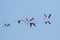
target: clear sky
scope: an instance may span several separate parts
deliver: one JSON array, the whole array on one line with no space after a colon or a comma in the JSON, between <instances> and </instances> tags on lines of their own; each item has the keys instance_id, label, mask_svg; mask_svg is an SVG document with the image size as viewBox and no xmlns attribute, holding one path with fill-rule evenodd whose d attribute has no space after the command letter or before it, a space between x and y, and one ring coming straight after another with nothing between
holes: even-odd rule
<instances>
[{"instance_id":1,"label":"clear sky","mask_svg":"<svg viewBox=\"0 0 60 40\"><path fill-rule=\"evenodd\" d=\"M60 40L60 17L59 19L60 15L60 0L0 0L0 40ZM20 24L17 23L16 20L21 19L29 18L27 19L30 19L31 18L34 17L36 22L36 27L32 26L34 27L31 27L25 23L23 22ZM44 14L45 14L49 15L51 13L52 14L51 19L52 24L51 25L47 24L44 24L43 17L44 19ZM4 23L8 23L9 22L12 24L8 27L3 27Z\"/></svg>"}]
</instances>

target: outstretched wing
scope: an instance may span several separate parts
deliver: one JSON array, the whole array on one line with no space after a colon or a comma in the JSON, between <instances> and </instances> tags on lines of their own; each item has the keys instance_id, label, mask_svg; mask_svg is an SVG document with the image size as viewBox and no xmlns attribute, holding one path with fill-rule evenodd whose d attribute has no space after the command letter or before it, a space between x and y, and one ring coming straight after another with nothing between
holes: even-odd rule
<instances>
[{"instance_id":1,"label":"outstretched wing","mask_svg":"<svg viewBox=\"0 0 60 40\"><path fill-rule=\"evenodd\" d=\"M44 15L46 17L47 17L45 13Z\"/></svg>"},{"instance_id":2,"label":"outstretched wing","mask_svg":"<svg viewBox=\"0 0 60 40\"><path fill-rule=\"evenodd\" d=\"M32 23L30 23L31 28L32 27Z\"/></svg>"},{"instance_id":3,"label":"outstretched wing","mask_svg":"<svg viewBox=\"0 0 60 40\"><path fill-rule=\"evenodd\" d=\"M37 26L35 24L32 25Z\"/></svg>"},{"instance_id":4,"label":"outstretched wing","mask_svg":"<svg viewBox=\"0 0 60 40\"><path fill-rule=\"evenodd\" d=\"M31 21L35 19L33 18L31 19L29 20Z\"/></svg>"},{"instance_id":5,"label":"outstretched wing","mask_svg":"<svg viewBox=\"0 0 60 40\"><path fill-rule=\"evenodd\" d=\"M52 22L48 21L49 24L52 24L50 23Z\"/></svg>"},{"instance_id":6,"label":"outstretched wing","mask_svg":"<svg viewBox=\"0 0 60 40\"><path fill-rule=\"evenodd\" d=\"M35 23L30 23L31 28L33 26L31 25L36 26Z\"/></svg>"},{"instance_id":7,"label":"outstretched wing","mask_svg":"<svg viewBox=\"0 0 60 40\"><path fill-rule=\"evenodd\" d=\"M51 16L51 14L49 14L48 18L52 17Z\"/></svg>"},{"instance_id":8,"label":"outstretched wing","mask_svg":"<svg viewBox=\"0 0 60 40\"><path fill-rule=\"evenodd\" d=\"M28 19L25 20L28 21Z\"/></svg>"}]
</instances>

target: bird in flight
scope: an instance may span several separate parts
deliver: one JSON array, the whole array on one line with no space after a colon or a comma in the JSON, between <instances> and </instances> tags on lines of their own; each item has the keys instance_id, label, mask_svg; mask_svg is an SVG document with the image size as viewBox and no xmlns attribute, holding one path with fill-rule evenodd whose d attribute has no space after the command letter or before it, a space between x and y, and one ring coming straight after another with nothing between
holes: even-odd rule
<instances>
[{"instance_id":1,"label":"bird in flight","mask_svg":"<svg viewBox=\"0 0 60 40\"><path fill-rule=\"evenodd\" d=\"M36 24L33 20L35 19L33 18L29 19L31 20L26 19L25 23L26 21L28 25L29 24L32 28L32 25L35 26L36 26Z\"/></svg>"},{"instance_id":2,"label":"bird in flight","mask_svg":"<svg viewBox=\"0 0 60 40\"><path fill-rule=\"evenodd\" d=\"M46 21L45 19L45 24L49 23L50 24L51 24L50 20L51 14L48 15L50 16L46 16L46 14L44 14Z\"/></svg>"},{"instance_id":3,"label":"bird in flight","mask_svg":"<svg viewBox=\"0 0 60 40\"><path fill-rule=\"evenodd\" d=\"M7 27L11 25L10 23L6 24L5 22L4 25L5 26Z\"/></svg>"}]
</instances>

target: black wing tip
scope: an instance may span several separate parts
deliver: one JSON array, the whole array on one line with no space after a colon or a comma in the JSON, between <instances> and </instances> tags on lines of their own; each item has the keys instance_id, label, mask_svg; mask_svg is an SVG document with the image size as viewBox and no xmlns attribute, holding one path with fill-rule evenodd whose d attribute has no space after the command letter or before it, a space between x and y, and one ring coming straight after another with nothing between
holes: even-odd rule
<instances>
[{"instance_id":1,"label":"black wing tip","mask_svg":"<svg viewBox=\"0 0 60 40\"><path fill-rule=\"evenodd\" d=\"M51 16L51 14L49 14L49 19Z\"/></svg>"},{"instance_id":2,"label":"black wing tip","mask_svg":"<svg viewBox=\"0 0 60 40\"><path fill-rule=\"evenodd\" d=\"M43 15L46 16L46 14Z\"/></svg>"},{"instance_id":3,"label":"black wing tip","mask_svg":"<svg viewBox=\"0 0 60 40\"><path fill-rule=\"evenodd\" d=\"M47 24L47 22L44 23Z\"/></svg>"},{"instance_id":4,"label":"black wing tip","mask_svg":"<svg viewBox=\"0 0 60 40\"><path fill-rule=\"evenodd\" d=\"M20 20L18 20L18 23L20 23Z\"/></svg>"},{"instance_id":5,"label":"black wing tip","mask_svg":"<svg viewBox=\"0 0 60 40\"><path fill-rule=\"evenodd\" d=\"M50 13L49 15L51 15Z\"/></svg>"},{"instance_id":6,"label":"black wing tip","mask_svg":"<svg viewBox=\"0 0 60 40\"><path fill-rule=\"evenodd\" d=\"M32 27L32 23L30 23L30 27Z\"/></svg>"}]
</instances>

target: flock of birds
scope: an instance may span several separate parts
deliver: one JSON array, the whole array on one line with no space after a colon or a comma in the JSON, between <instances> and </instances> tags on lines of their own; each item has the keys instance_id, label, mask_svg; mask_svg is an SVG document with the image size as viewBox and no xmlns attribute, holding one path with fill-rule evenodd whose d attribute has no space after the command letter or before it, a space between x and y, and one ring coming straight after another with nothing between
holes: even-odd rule
<instances>
[{"instance_id":1,"label":"flock of birds","mask_svg":"<svg viewBox=\"0 0 60 40\"><path fill-rule=\"evenodd\" d=\"M30 25L30 27L35 26L36 26L36 24L33 20L35 19L33 18L29 19L22 20L22 19L17 21L18 24L22 23L20 22L23 21ZM44 21L46 25L47 23L50 24L51 24L50 20L51 14L48 15L48 16L45 14L44 13L45 19ZM7 23L9 24L5 23L4 26L8 26L7 27L11 25L11 23Z\"/></svg>"}]
</instances>

